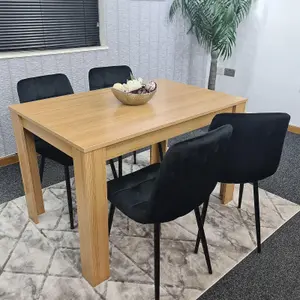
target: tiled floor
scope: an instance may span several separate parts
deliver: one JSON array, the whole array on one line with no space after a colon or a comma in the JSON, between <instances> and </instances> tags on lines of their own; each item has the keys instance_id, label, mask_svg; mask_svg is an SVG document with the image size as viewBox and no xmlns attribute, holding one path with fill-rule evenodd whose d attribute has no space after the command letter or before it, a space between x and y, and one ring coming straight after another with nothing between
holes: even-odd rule
<instances>
[{"instance_id":1,"label":"tiled floor","mask_svg":"<svg viewBox=\"0 0 300 300\"><path fill-rule=\"evenodd\" d=\"M152 227L138 224L128 219L118 211L116 213L110 241L111 263L111 279L93 289L82 277L81 273L78 230L69 230L65 185L61 183L44 190L46 213L40 217L40 223L36 225L28 221L24 196L0 206L0 299L31 299L50 300L89 299L127 300L154 299L153 276L153 238ZM251 185L246 185L242 210L237 210L235 201L227 206L221 205L217 195L217 188L212 196L205 226L213 268L213 275L208 274L202 250L197 255L193 253L197 230L196 220L193 213L170 223L162 225L161 258L161 300L182 299L196 299L244 258L255 248L255 227ZM299 206L260 189L261 204L262 238L266 239L288 220L300 210ZM148 164L148 154L144 153L138 156L139 165L132 165L130 157L124 164L125 171L130 172ZM108 178L112 177L108 167ZM235 199L238 197L235 190Z\"/></svg>"}]
</instances>

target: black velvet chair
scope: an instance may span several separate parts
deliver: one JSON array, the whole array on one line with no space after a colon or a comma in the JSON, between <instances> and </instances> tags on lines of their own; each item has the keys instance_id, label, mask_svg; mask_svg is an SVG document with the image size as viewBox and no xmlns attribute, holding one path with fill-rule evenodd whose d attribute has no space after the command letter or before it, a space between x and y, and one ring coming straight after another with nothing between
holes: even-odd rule
<instances>
[{"instance_id":1,"label":"black velvet chair","mask_svg":"<svg viewBox=\"0 0 300 300\"><path fill-rule=\"evenodd\" d=\"M129 81L131 78L132 71L129 66L123 65L118 66L100 67L99 67L91 69L89 72L89 81L90 91L94 90L111 87L116 83L126 83L128 79Z\"/></svg>"},{"instance_id":2,"label":"black velvet chair","mask_svg":"<svg viewBox=\"0 0 300 300\"><path fill-rule=\"evenodd\" d=\"M161 164L154 164L138 171L112 181L108 181L108 198L111 203L109 218L109 232L111 228L115 208L117 208L130 218L139 223L146 224L154 224L155 299L159 300L160 272L160 224L174 220L189 213L194 210L196 214L199 231L209 273L211 274L212 270L210 260L202 219L199 210L199 206L204 203L208 203L210 195L217 183L218 172L221 161L222 154L228 143L232 132L232 126L226 125L199 137L179 143L171 147L167 152Z\"/></svg>"},{"instance_id":3,"label":"black velvet chair","mask_svg":"<svg viewBox=\"0 0 300 300\"><path fill-rule=\"evenodd\" d=\"M91 69L89 72L89 81L90 91L94 90L111 87L116 83L125 83L132 78L131 77L132 71L129 66L123 65L118 66L100 67ZM118 157L119 172L119 176L122 177L122 156ZM135 150L133 153L134 158L134 162L136 165L137 158L137 154Z\"/></svg>"},{"instance_id":4,"label":"black velvet chair","mask_svg":"<svg viewBox=\"0 0 300 300\"><path fill-rule=\"evenodd\" d=\"M52 74L54 75L49 75L38 77L24 79L18 82L17 87L19 98L21 103L29 102L44 99L72 94L73 94L73 89L66 75L62 74ZM72 230L74 227L74 223L71 191L69 167L73 165L73 159L69 156L51 145L35 135L36 152L41 155L40 170L41 182L43 178L45 159L48 158L64 166L65 177L68 201L70 224ZM110 162L115 179L117 175L113 162L111 160Z\"/></svg>"},{"instance_id":5,"label":"black velvet chair","mask_svg":"<svg viewBox=\"0 0 300 300\"><path fill-rule=\"evenodd\" d=\"M213 130L225 124L230 124L233 128L233 133L222 164L218 179L219 182L240 184L239 195L239 202L238 207L241 208L243 191L245 183L253 183L255 213L257 244L257 252L261 252L260 210L259 201L258 181L267 178L275 173L279 165L285 137L290 119L289 115L285 113L266 113L244 114L236 114L224 113L216 116L213 120L209 130ZM198 248L198 242L201 237L199 232L196 247L196 252Z\"/></svg>"}]
</instances>

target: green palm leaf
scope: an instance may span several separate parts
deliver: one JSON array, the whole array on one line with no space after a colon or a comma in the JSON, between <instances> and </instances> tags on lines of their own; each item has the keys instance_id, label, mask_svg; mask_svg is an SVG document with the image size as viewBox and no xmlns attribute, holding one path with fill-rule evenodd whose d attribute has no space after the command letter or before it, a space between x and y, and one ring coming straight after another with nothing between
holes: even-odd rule
<instances>
[{"instance_id":1,"label":"green palm leaf","mask_svg":"<svg viewBox=\"0 0 300 300\"><path fill-rule=\"evenodd\" d=\"M232 54L236 41L237 27L248 15L252 4L254 0L174 0L170 8L169 15L171 22L177 13L180 12L183 18L187 20L190 26L188 32L195 35L200 45L202 45L208 52L215 51L221 57L225 59L229 58Z\"/></svg>"}]
</instances>

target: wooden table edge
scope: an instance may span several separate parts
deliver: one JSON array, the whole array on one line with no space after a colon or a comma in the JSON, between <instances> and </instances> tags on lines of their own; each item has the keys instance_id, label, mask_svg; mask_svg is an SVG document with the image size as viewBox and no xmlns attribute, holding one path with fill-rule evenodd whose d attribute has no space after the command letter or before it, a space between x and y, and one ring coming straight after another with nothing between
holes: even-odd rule
<instances>
[{"instance_id":1,"label":"wooden table edge","mask_svg":"<svg viewBox=\"0 0 300 300\"><path fill-rule=\"evenodd\" d=\"M24 120L35 125L36 127L41 129L45 132L55 136L58 139L82 152L87 153L95 150L101 148L106 148L111 146L115 144L121 143L127 140L140 137L147 134L161 130L167 128L176 124L180 124L195 119L199 118L212 113L221 111L227 109L236 107L242 104L246 104L249 99L242 97L235 97L238 101L232 105L225 105L221 107L216 111L214 110L210 110L204 113L201 113L193 116L170 122L170 123L148 129L142 132L135 134L131 134L125 137L120 138L112 142L108 142L94 145L84 148L74 143L69 141L59 134L52 131L48 128L29 118L25 115L14 108L14 106L21 104L14 104L9 106L10 110L16 113ZM24 128L33 130L33 126L29 129L26 122Z\"/></svg>"}]
</instances>

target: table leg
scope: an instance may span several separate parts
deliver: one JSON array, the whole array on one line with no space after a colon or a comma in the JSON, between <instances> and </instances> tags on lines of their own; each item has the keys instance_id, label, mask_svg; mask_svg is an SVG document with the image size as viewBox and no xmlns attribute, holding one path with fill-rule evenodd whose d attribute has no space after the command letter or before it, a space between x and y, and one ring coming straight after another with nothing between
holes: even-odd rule
<instances>
[{"instance_id":1,"label":"table leg","mask_svg":"<svg viewBox=\"0 0 300 300\"><path fill-rule=\"evenodd\" d=\"M246 103L242 103L242 104L237 105L233 107L233 113L244 113L245 111Z\"/></svg>"},{"instance_id":2,"label":"table leg","mask_svg":"<svg viewBox=\"0 0 300 300\"><path fill-rule=\"evenodd\" d=\"M234 184L221 184L220 195L221 199L223 204L228 204L233 198L234 188ZM245 112L245 109L246 103L242 103L233 107L232 112L235 113L241 113Z\"/></svg>"},{"instance_id":3,"label":"table leg","mask_svg":"<svg viewBox=\"0 0 300 300\"><path fill-rule=\"evenodd\" d=\"M77 200L80 241L80 247L82 270L84 278L93 286L97 285L109 278L109 247L108 224L108 210L107 191L106 168L106 163L105 150L101 149L86 153L81 152L73 148L73 153Z\"/></svg>"},{"instance_id":4,"label":"table leg","mask_svg":"<svg viewBox=\"0 0 300 300\"><path fill-rule=\"evenodd\" d=\"M158 143L151 146L150 159L150 164L159 163L160 161L160 157L159 152ZM167 141L163 141L161 142L162 146L163 153L165 153L167 148Z\"/></svg>"},{"instance_id":5,"label":"table leg","mask_svg":"<svg viewBox=\"0 0 300 300\"><path fill-rule=\"evenodd\" d=\"M220 193L220 197L223 204L227 204L232 201L233 197L234 188L234 184L227 184L221 183Z\"/></svg>"},{"instance_id":6,"label":"table leg","mask_svg":"<svg viewBox=\"0 0 300 300\"><path fill-rule=\"evenodd\" d=\"M28 131L23 127L22 120L15 112L11 112L11 116L14 130L18 153L24 188L25 193L27 202L28 214L30 218L33 222L38 223L38 215L45 212L40 179L38 167L37 156L35 146L34 137L32 133Z\"/></svg>"}]
</instances>

